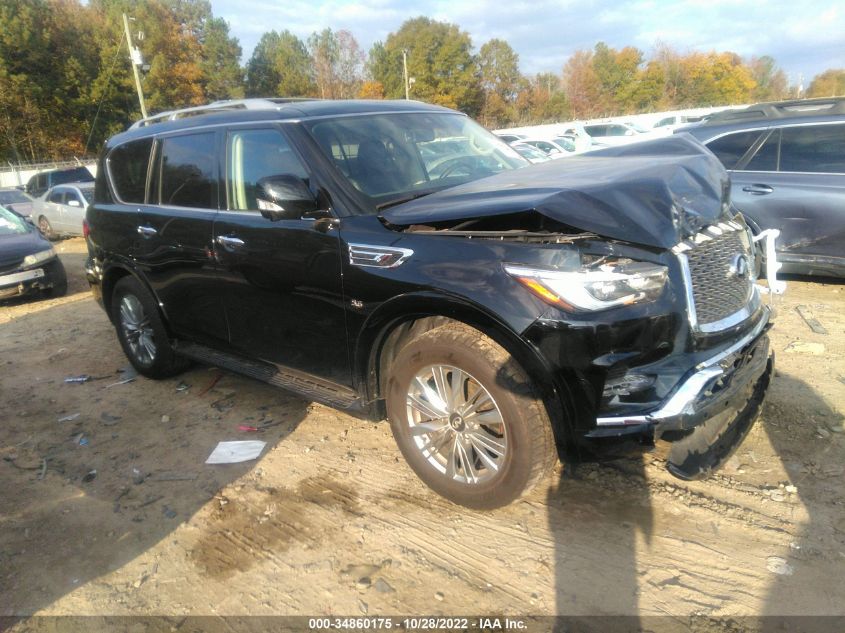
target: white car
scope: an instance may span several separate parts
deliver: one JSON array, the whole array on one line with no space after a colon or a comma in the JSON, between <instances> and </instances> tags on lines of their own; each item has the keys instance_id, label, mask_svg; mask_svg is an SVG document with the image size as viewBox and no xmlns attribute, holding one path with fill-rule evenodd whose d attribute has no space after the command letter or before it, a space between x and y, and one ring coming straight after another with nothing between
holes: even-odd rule
<instances>
[{"instance_id":1,"label":"white car","mask_svg":"<svg viewBox=\"0 0 845 633\"><path fill-rule=\"evenodd\" d=\"M564 158L569 155L576 153L575 145L564 139L558 138L554 140L542 139L524 139L519 142L535 147L545 153L549 158L554 159Z\"/></svg>"},{"instance_id":2,"label":"white car","mask_svg":"<svg viewBox=\"0 0 845 633\"><path fill-rule=\"evenodd\" d=\"M611 122L607 123L592 123L583 125L583 130L590 136L595 146L616 146L649 139L653 136L648 131L629 123Z\"/></svg>"},{"instance_id":3,"label":"white car","mask_svg":"<svg viewBox=\"0 0 845 633\"><path fill-rule=\"evenodd\" d=\"M51 188L42 196L34 201L31 217L38 227L43 235L49 239L64 235L83 235L83 221L87 207L93 199L94 189L94 182L82 182L58 185Z\"/></svg>"},{"instance_id":4,"label":"white car","mask_svg":"<svg viewBox=\"0 0 845 633\"><path fill-rule=\"evenodd\" d=\"M511 142L511 147L530 162L535 163L546 162L552 159L550 156L541 150L534 146L521 141Z\"/></svg>"}]
</instances>

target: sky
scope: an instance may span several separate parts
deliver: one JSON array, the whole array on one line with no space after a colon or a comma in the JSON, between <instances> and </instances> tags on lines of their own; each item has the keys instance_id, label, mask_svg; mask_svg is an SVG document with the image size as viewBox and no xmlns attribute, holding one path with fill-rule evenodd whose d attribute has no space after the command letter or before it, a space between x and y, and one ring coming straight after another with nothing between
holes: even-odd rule
<instances>
[{"instance_id":1,"label":"sky","mask_svg":"<svg viewBox=\"0 0 845 633\"><path fill-rule=\"evenodd\" d=\"M845 68L845 4L828 0L773 1L759 0L621 0L617 1L573 0L360 0L211 0L213 14L228 21L231 34L239 39L247 61L264 31L288 29L304 41L311 33L326 28L350 30L364 50L398 29L404 20L421 15L455 24L470 34L475 49L493 37L506 40L519 55L522 73L560 72L567 58L577 49L591 49L600 40L615 48L633 44L648 55L658 41L669 45L681 52L730 50L744 57L770 54L788 75L791 84L798 84L803 74L805 88L814 75L828 68Z\"/></svg>"}]
</instances>

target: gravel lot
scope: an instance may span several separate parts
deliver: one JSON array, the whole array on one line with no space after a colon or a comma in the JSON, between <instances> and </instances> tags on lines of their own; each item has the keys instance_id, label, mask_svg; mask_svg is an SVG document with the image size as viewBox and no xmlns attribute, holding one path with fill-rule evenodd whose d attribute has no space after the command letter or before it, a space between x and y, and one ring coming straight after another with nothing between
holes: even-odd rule
<instances>
[{"instance_id":1,"label":"gravel lot","mask_svg":"<svg viewBox=\"0 0 845 633\"><path fill-rule=\"evenodd\" d=\"M66 298L0 305L0 617L36 614L114 615L425 614L582 614L671 615L680 620L787 614L845 615L845 426L845 284L793 279L781 300L772 336L778 370L761 418L725 469L704 482L682 482L665 473L659 450L639 458L582 466L565 478L561 469L526 500L496 512L482 513L461 509L427 491L401 460L387 425L365 422L251 380L198 365L180 377L157 382L141 378L122 385L119 370L128 365L106 316L90 297L82 271L85 247L82 238L58 243L71 278ZM259 438L269 443L260 460L240 465L206 466L204 461L218 441ZM827 335L813 332L795 308L800 305L826 329ZM94 381L67 385L65 377L90 373ZM260 436L237 428L271 422Z\"/></svg>"}]
</instances>

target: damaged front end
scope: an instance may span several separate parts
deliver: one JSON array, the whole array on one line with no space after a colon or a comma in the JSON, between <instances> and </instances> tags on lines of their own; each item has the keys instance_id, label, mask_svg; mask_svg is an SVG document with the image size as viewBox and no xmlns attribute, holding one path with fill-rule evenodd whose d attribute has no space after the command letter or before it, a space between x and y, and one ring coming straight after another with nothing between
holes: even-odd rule
<instances>
[{"instance_id":1,"label":"damaged front end","mask_svg":"<svg viewBox=\"0 0 845 633\"><path fill-rule=\"evenodd\" d=\"M390 209L381 215L384 225L409 237L437 236L502 244L496 251L504 275L546 305L548 309L519 333L553 371L558 394L569 394L573 402L560 407L569 414L570 439L591 451L594 444L625 437L672 442L668 467L674 475L686 479L700 478L723 463L749 430L760 409L774 369L767 334L771 312L762 300L755 273L760 256L748 227L730 203L728 175L716 158L690 137L675 137L612 149L501 174L442 191ZM784 291L774 276L777 261L768 261L770 291ZM773 254L771 235L765 241Z\"/></svg>"}]
</instances>

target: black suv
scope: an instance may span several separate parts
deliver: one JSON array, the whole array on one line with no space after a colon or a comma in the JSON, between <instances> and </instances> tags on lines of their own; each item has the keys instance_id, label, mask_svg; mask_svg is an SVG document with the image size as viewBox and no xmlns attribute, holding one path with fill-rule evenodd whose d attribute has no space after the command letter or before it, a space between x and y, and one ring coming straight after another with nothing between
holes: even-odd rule
<instances>
[{"instance_id":1,"label":"black suv","mask_svg":"<svg viewBox=\"0 0 845 633\"><path fill-rule=\"evenodd\" d=\"M620 439L673 441L668 467L681 478L700 477L719 464L746 433L760 407L773 368L768 341L769 313L755 284L751 233L730 206L728 175L715 157L690 137L672 137L534 166L460 112L409 101L303 101L259 100L220 104L137 124L108 142L101 156L94 201L87 213L89 284L114 323L123 350L140 373L157 379L181 371L190 359L222 366L372 419L389 418L396 441L411 467L435 491L459 503L482 509L506 504L532 487L563 457L593 454L593 446Z\"/></svg>"},{"instance_id":2,"label":"black suv","mask_svg":"<svg viewBox=\"0 0 845 633\"><path fill-rule=\"evenodd\" d=\"M744 215L755 233L768 229L778 229L781 233L777 241L777 251L783 272L845 276L845 98L833 99L801 100L759 104L739 110L722 112L711 116L702 124L677 130L691 134L704 143L720 159L731 175L733 203Z\"/></svg>"}]
</instances>

